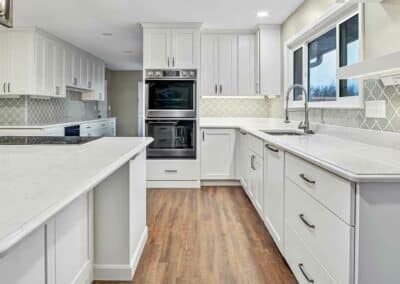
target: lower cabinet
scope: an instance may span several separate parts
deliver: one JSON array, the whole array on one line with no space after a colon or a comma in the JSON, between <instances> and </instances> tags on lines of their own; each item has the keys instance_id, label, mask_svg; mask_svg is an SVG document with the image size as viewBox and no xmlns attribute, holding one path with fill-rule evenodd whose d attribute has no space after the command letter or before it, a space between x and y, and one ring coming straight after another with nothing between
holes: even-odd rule
<instances>
[{"instance_id":1,"label":"lower cabinet","mask_svg":"<svg viewBox=\"0 0 400 284\"><path fill-rule=\"evenodd\" d=\"M206 180L235 180L235 129L201 129L201 179Z\"/></svg>"},{"instance_id":2,"label":"lower cabinet","mask_svg":"<svg viewBox=\"0 0 400 284\"><path fill-rule=\"evenodd\" d=\"M264 192L264 187L263 183L264 177L263 178L264 173L263 166L263 158L254 152L250 151L249 159L250 159L249 182L249 191L250 197L261 218L263 215Z\"/></svg>"},{"instance_id":3,"label":"lower cabinet","mask_svg":"<svg viewBox=\"0 0 400 284\"><path fill-rule=\"evenodd\" d=\"M264 159L264 221L272 237L280 250L282 251L283 242L284 210L284 190L285 192L284 183L284 170L285 164L284 158L285 156L284 151L270 144L265 144Z\"/></svg>"},{"instance_id":4,"label":"lower cabinet","mask_svg":"<svg viewBox=\"0 0 400 284\"><path fill-rule=\"evenodd\" d=\"M4 256L0 258L0 269L1 283L24 284L59 284L82 283L89 283L91 270L90 260L91 251L90 247L91 243L90 238L90 213L92 209L89 204L91 192L77 199L52 218L44 225L40 227L29 235L13 248Z\"/></svg>"},{"instance_id":5,"label":"lower cabinet","mask_svg":"<svg viewBox=\"0 0 400 284\"><path fill-rule=\"evenodd\" d=\"M236 142L237 140L236 147L236 177L240 182L245 191L248 193L249 187L249 174L250 164L249 151L247 145L247 134L245 131L239 130L238 132L237 130Z\"/></svg>"}]
</instances>

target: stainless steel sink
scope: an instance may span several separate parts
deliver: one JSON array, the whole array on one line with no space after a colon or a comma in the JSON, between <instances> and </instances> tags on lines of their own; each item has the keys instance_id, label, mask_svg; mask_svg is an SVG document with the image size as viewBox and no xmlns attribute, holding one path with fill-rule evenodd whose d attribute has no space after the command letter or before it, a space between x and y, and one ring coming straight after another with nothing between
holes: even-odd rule
<instances>
[{"instance_id":1,"label":"stainless steel sink","mask_svg":"<svg viewBox=\"0 0 400 284\"><path fill-rule=\"evenodd\" d=\"M271 135L276 136L299 136L306 135L302 132L301 132L294 130L261 130L261 132Z\"/></svg>"}]
</instances>

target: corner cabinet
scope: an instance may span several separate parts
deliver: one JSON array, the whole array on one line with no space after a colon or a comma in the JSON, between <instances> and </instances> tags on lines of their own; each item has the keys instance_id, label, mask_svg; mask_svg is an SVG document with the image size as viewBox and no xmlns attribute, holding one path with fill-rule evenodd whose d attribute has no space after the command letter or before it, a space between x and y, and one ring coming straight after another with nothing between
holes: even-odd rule
<instances>
[{"instance_id":1,"label":"corner cabinet","mask_svg":"<svg viewBox=\"0 0 400 284\"><path fill-rule=\"evenodd\" d=\"M176 24L170 25L166 24L162 25L154 24L142 24L143 28L143 35L144 39L143 43L144 63L144 68L177 69L194 69L198 68L200 36L200 24L195 23L191 24Z\"/></svg>"},{"instance_id":2,"label":"corner cabinet","mask_svg":"<svg viewBox=\"0 0 400 284\"><path fill-rule=\"evenodd\" d=\"M235 129L201 129L201 180L235 180Z\"/></svg>"},{"instance_id":3,"label":"corner cabinet","mask_svg":"<svg viewBox=\"0 0 400 284\"><path fill-rule=\"evenodd\" d=\"M0 31L0 59L2 63L0 67L0 95L9 96L30 95L34 96L57 97L65 97L67 87L74 88L78 90L92 93L89 99L104 100L104 80L105 66L103 62L97 58L37 28L24 28L22 29L9 29Z\"/></svg>"}]
</instances>

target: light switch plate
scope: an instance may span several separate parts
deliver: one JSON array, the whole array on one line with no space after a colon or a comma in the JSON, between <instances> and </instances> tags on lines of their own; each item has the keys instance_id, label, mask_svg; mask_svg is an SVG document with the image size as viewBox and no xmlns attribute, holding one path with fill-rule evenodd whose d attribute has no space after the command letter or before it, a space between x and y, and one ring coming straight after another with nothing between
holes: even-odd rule
<instances>
[{"instance_id":1,"label":"light switch plate","mask_svg":"<svg viewBox=\"0 0 400 284\"><path fill-rule=\"evenodd\" d=\"M369 118L385 118L386 116L386 101L382 100L378 101L366 101L365 104L366 117Z\"/></svg>"}]
</instances>

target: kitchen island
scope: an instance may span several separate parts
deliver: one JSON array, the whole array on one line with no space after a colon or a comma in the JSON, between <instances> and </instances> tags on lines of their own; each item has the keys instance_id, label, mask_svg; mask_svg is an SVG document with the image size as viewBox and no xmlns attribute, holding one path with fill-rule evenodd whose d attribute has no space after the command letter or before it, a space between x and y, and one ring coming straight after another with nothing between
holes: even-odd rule
<instances>
[{"instance_id":1,"label":"kitchen island","mask_svg":"<svg viewBox=\"0 0 400 284\"><path fill-rule=\"evenodd\" d=\"M64 145L0 146L0 275L2 283L89 283L93 280L130 280L133 274L147 238L146 213L146 153L146 147L152 142L152 138L102 138L82 145Z\"/></svg>"}]
</instances>

